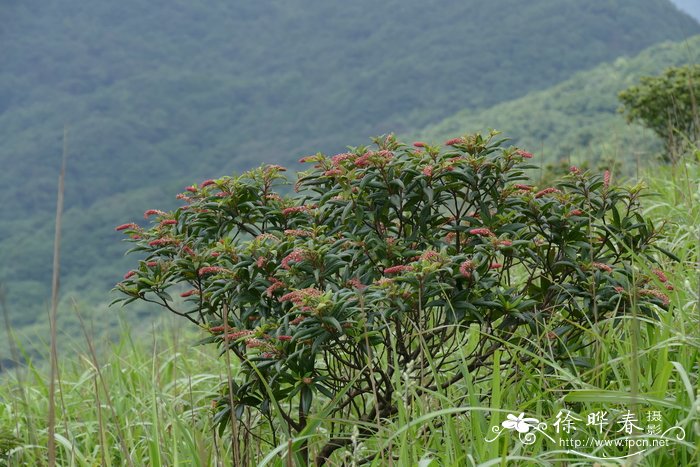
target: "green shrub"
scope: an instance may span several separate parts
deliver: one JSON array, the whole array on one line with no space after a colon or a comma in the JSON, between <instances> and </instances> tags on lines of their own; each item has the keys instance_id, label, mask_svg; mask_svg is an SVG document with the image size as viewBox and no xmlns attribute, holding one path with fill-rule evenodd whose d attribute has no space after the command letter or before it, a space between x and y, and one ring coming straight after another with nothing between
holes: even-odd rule
<instances>
[{"instance_id":1,"label":"green shrub","mask_svg":"<svg viewBox=\"0 0 700 467\"><path fill-rule=\"evenodd\" d=\"M333 399L323 417L355 421L362 437L373 433L370 423L393 417L405 399L397 391L397 381L414 382L418 394L449 387L464 377L466 371L488 368L501 340L515 340L530 353L541 353L537 339L554 349L564 364L576 364L575 352L586 345L584 330L604 318L636 308L647 315L667 304L663 273L647 278L634 266L639 257L654 261L657 230L642 214L639 203L641 187L623 188L611 183L610 174L592 175L574 167L559 187L536 187L526 184L525 170L532 155L520 149L503 147L493 131L489 136L472 135L450 140L442 148L419 143L406 147L391 136L375 139L376 149L359 147L330 158L318 153L301 160L314 166L298 176L293 194L281 196L288 184L282 167L267 165L239 176L206 181L178 195L187 204L174 212L146 211L154 221L148 230L131 223L119 226L135 244L132 250L146 256L117 286L125 303L141 300L157 303L198 325L211 335L202 342L220 346L223 355L234 355L241 368L216 402L216 421L225 426L234 415L237 423L268 423L292 434L301 433L321 406L314 399ZM323 464L335 450L352 442L346 423L327 423L328 439L316 460ZM501 366L513 359L528 361L528 355L509 355L500 357ZM517 337L516 330L528 327L532 339ZM471 349L466 363L457 356L459 348Z\"/></svg>"}]
</instances>

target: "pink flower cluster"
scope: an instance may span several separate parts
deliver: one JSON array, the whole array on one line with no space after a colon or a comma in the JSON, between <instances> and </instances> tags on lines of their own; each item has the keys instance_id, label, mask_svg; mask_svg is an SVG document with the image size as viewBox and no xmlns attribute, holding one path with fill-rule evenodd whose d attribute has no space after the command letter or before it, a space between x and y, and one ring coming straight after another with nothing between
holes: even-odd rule
<instances>
[{"instance_id":1,"label":"pink flower cluster","mask_svg":"<svg viewBox=\"0 0 700 467\"><path fill-rule=\"evenodd\" d=\"M324 176L331 177L342 175L343 171L339 168L333 168L335 169L331 169L324 172Z\"/></svg>"},{"instance_id":2,"label":"pink flower cluster","mask_svg":"<svg viewBox=\"0 0 700 467\"><path fill-rule=\"evenodd\" d=\"M217 266L205 266L207 267L203 267L198 270L198 275L201 277L211 274L215 274L227 272L232 272L227 269L223 267Z\"/></svg>"},{"instance_id":3,"label":"pink flower cluster","mask_svg":"<svg viewBox=\"0 0 700 467\"><path fill-rule=\"evenodd\" d=\"M305 212L309 210L311 208L308 206L292 206L294 207L289 207L282 210L282 214L285 216L289 216L289 215L301 212Z\"/></svg>"},{"instance_id":4,"label":"pink flower cluster","mask_svg":"<svg viewBox=\"0 0 700 467\"><path fill-rule=\"evenodd\" d=\"M422 171L422 174L427 177L432 177L433 175L433 166L429 165L425 167L424 167Z\"/></svg>"},{"instance_id":5,"label":"pink flower cluster","mask_svg":"<svg viewBox=\"0 0 700 467\"><path fill-rule=\"evenodd\" d=\"M199 295L201 292L197 289L191 289L191 290L184 292L179 295L184 298L185 298L189 297L193 295Z\"/></svg>"},{"instance_id":6,"label":"pink flower cluster","mask_svg":"<svg viewBox=\"0 0 700 467\"><path fill-rule=\"evenodd\" d=\"M453 138L448 140L443 144L446 146L453 146L464 143L464 139L460 137L456 138Z\"/></svg>"},{"instance_id":7,"label":"pink flower cluster","mask_svg":"<svg viewBox=\"0 0 700 467\"><path fill-rule=\"evenodd\" d=\"M349 153L343 153L333 156L331 159L332 164L337 167L338 166L343 162L347 160L351 160L356 158L357 156L355 154Z\"/></svg>"},{"instance_id":8,"label":"pink flower cluster","mask_svg":"<svg viewBox=\"0 0 700 467\"><path fill-rule=\"evenodd\" d=\"M211 179L206 179L208 180L203 181L200 186L203 188L214 184L216 183L215 181Z\"/></svg>"},{"instance_id":9,"label":"pink flower cluster","mask_svg":"<svg viewBox=\"0 0 700 467\"><path fill-rule=\"evenodd\" d=\"M289 270L291 266L290 265L291 262L298 263L302 261L306 258L306 254L303 250L299 249L295 249L285 257L281 260L280 266L284 269Z\"/></svg>"},{"instance_id":10,"label":"pink flower cluster","mask_svg":"<svg viewBox=\"0 0 700 467\"><path fill-rule=\"evenodd\" d=\"M520 156L524 158L529 159L533 158L533 154L528 152L521 149L517 149L515 153Z\"/></svg>"},{"instance_id":11,"label":"pink flower cluster","mask_svg":"<svg viewBox=\"0 0 700 467\"><path fill-rule=\"evenodd\" d=\"M491 237L496 235L489 229L487 228L474 228L469 231L470 234L480 236L487 236Z\"/></svg>"},{"instance_id":12,"label":"pink flower cluster","mask_svg":"<svg viewBox=\"0 0 700 467\"><path fill-rule=\"evenodd\" d=\"M475 265L474 265L473 261L469 260L465 260L460 266L459 270L461 275L467 279L471 278Z\"/></svg>"},{"instance_id":13,"label":"pink flower cluster","mask_svg":"<svg viewBox=\"0 0 700 467\"><path fill-rule=\"evenodd\" d=\"M267 287L264 294L271 297L274 291L285 286L283 282L278 279L273 277L269 277L268 279L271 283L271 285Z\"/></svg>"},{"instance_id":14,"label":"pink flower cluster","mask_svg":"<svg viewBox=\"0 0 700 467\"><path fill-rule=\"evenodd\" d=\"M301 289L290 292L286 294L279 298L279 301L282 302L289 301L296 305L301 304L305 299L314 297L318 297L322 295L322 291L312 287L308 287L310 288Z\"/></svg>"}]
</instances>

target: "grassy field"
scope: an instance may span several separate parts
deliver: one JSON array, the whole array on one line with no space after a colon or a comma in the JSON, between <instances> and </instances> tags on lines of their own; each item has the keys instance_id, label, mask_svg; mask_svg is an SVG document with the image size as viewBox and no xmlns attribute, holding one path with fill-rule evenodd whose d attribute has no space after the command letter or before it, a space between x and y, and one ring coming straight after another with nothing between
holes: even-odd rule
<instances>
[{"instance_id":1,"label":"grassy field","mask_svg":"<svg viewBox=\"0 0 700 467\"><path fill-rule=\"evenodd\" d=\"M665 263L664 271L674 289L668 293L671 303L670 311L659 310L658 319L633 314L600 322L586 330L590 345L573 357L578 365L562 365L548 355L553 339L550 334L521 336L541 349L529 362L506 368L499 365L500 356L526 351L509 341L493 357L493 367L501 369L485 376L476 372L443 390L423 391L397 372L399 412L393 419L377 421L372 438L360 438L357 425L349 447L334 454L330 465L462 466L481 465L632 465L649 466L696 465L700 464L700 344L699 289L700 168L695 159L673 167L660 167L643 177L651 195L645 199L646 209L654 220L668 224L662 246L675 254L681 261ZM74 353L59 355L59 382L56 395L57 464L68 466L123 466L296 465L299 460L289 453L306 440L312 455L323 446L327 424L348 422L317 418L295 439L281 429L284 424L251 423L242 434L214 429L212 403L220 385L239 370L233 361L229 367L213 348L192 346L201 335L165 317L148 331L123 323L121 337L113 344L93 341L88 330ZM0 465L47 465L49 370L39 365L5 372L0 389ZM518 436L513 416L523 413L544 423ZM606 411L607 426L589 424L588 415ZM580 419L567 434L562 416ZM619 446L593 446L597 440L622 440ZM635 414L632 430L625 431L625 415ZM318 399L320 413L334 401ZM473 327L464 331L479 334L484 330ZM659 434L651 434L649 425L657 425Z\"/></svg>"}]
</instances>

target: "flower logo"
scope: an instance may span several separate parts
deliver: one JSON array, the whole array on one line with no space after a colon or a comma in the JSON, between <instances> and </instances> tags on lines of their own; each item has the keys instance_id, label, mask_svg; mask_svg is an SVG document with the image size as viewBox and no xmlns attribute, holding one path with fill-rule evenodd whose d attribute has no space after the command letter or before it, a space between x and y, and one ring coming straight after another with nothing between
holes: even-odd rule
<instances>
[{"instance_id":1,"label":"flower logo","mask_svg":"<svg viewBox=\"0 0 700 467\"><path fill-rule=\"evenodd\" d=\"M539 423L539 419L525 417L525 413L520 413L517 417L512 414L507 414L507 420L503 421L502 424L503 428L511 430L516 430L520 433L528 433L531 428L535 427Z\"/></svg>"}]
</instances>

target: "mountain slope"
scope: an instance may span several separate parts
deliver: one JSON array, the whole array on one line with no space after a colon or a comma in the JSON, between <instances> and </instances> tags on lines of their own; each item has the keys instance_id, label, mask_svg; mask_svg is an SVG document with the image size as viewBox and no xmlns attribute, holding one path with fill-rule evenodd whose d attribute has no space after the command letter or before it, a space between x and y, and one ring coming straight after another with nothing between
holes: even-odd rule
<instances>
[{"instance_id":1,"label":"mountain slope","mask_svg":"<svg viewBox=\"0 0 700 467\"><path fill-rule=\"evenodd\" d=\"M0 273L21 322L29 322L48 294L56 181L64 125L69 125L69 152L63 251L64 289L103 296L125 265L113 226L154 205L164 208L183 184L257 165L260 161L288 162L309 151L337 151L347 144L365 144L369 135L422 127L464 108L487 107L549 86L580 70L668 39L679 39L700 32L700 25L673 8L667 0L519 1L360 0L339 4L322 0L293 0L238 4L208 1L125 0L120 2L64 0L15 0L1 3L0 47L0 165L5 202L0 204Z\"/></svg>"},{"instance_id":2,"label":"mountain slope","mask_svg":"<svg viewBox=\"0 0 700 467\"><path fill-rule=\"evenodd\" d=\"M637 125L628 125L618 111L617 93L638 82L640 77L659 74L667 67L700 62L700 36L695 36L685 41L654 46L632 58L621 58L613 62L600 65L591 70L577 73L569 79L549 89L531 93L526 96L479 111L464 110L417 133L416 138L437 141L465 132L482 131L492 128L504 130L514 144L539 152L549 163L564 158L576 163L598 161L602 158L628 164L628 172L639 157L643 161L652 157L662 146L653 133Z\"/></svg>"}]
</instances>

